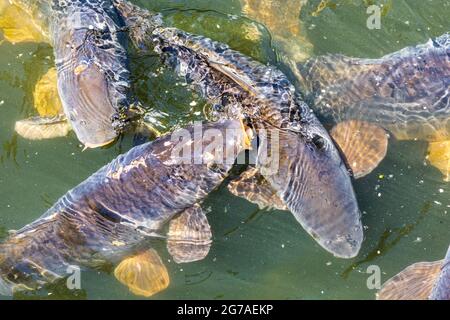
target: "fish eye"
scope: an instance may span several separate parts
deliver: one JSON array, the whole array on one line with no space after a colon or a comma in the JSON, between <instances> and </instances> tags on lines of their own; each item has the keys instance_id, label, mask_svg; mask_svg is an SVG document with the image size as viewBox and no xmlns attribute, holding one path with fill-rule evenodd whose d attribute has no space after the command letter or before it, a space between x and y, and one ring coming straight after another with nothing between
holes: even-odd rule
<instances>
[{"instance_id":1,"label":"fish eye","mask_svg":"<svg viewBox=\"0 0 450 320\"><path fill-rule=\"evenodd\" d=\"M320 150L324 148L325 144L325 140L323 139L324 138L318 135L315 135L312 139L312 141L316 147Z\"/></svg>"}]
</instances>

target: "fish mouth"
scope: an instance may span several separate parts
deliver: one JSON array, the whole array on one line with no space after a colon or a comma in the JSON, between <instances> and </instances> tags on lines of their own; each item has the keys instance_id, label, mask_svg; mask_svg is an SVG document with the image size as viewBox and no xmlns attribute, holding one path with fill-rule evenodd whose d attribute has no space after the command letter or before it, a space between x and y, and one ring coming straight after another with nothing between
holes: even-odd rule
<instances>
[{"instance_id":1,"label":"fish mouth","mask_svg":"<svg viewBox=\"0 0 450 320\"><path fill-rule=\"evenodd\" d=\"M116 141L116 137L109 141L105 141L98 144L92 144L88 142L84 142L84 148L87 149L94 149L104 147L109 145Z\"/></svg>"}]
</instances>

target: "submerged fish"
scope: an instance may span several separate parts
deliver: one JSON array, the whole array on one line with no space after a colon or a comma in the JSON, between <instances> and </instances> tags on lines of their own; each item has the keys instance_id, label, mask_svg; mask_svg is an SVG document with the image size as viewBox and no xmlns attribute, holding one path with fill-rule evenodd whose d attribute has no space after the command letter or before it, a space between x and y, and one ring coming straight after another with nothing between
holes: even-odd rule
<instances>
[{"instance_id":1,"label":"submerged fish","mask_svg":"<svg viewBox=\"0 0 450 320\"><path fill-rule=\"evenodd\" d=\"M445 154L439 155L433 151L433 143L439 143L443 147L450 142L450 104L449 100L450 84L450 34L447 33L424 44L406 48L378 59L367 59L351 58L340 55L321 56L297 65L298 75L307 101L311 102L314 111L339 126L333 129L333 134L346 155L350 153L350 164L356 163L356 171L360 177L372 171L385 156L388 142L387 132L399 140L421 140L430 142L430 160L440 168L448 180L450 176L450 162L448 153L445 161ZM359 134L359 139L351 139L351 137ZM372 149L373 153L368 153L366 149Z\"/></svg>"},{"instance_id":2,"label":"submerged fish","mask_svg":"<svg viewBox=\"0 0 450 320\"><path fill-rule=\"evenodd\" d=\"M168 249L176 262L189 262L201 259L208 253L211 240L211 230L200 205L210 192L220 185L232 167L237 156L246 146L246 135L239 121L227 120L203 125L203 134L198 141L195 126L169 134L154 141L134 148L98 171L85 181L65 195L39 219L11 235L0 247L0 293L7 296L21 290L34 290L66 276L67 267L72 265L91 268L103 268L116 265L115 276L137 294L149 296L169 285L167 271L156 253L151 247L150 240L158 237L166 223L170 222L167 238ZM213 153L208 147L215 145L219 151Z\"/></svg>"},{"instance_id":3,"label":"submerged fish","mask_svg":"<svg viewBox=\"0 0 450 320\"><path fill-rule=\"evenodd\" d=\"M281 59L300 83L301 90L307 97L307 101L318 116L331 120L331 125L336 125L330 133L344 152L356 178L362 177L373 171L385 157L388 145L388 133L400 140L422 140L430 142L428 158L429 162L443 173L445 181L450 181L450 133L448 95L450 79L449 34L431 40L425 44L407 48L378 59L365 59L346 57L342 55L329 55L311 58L312 46L304 32L299 14L308 0L284 1L267 1L241 0L243 13L267 27L279 47ZM336 9L336 4L331 1L322 1L310 15L317 16L327 8ZM383 6L382 15L390 10L392 2Z\"/></svg>"},{"instance_id":4,"label":"submerged fish","mask_svg":"<svg viewBox=\"0 0 450 320\"><path fill-rule=\"evenodd\" d=\"M347 258L354 257L359 251L363 237L360 214L348 171L336 147L328 134L307 105L302 101L286 77L277 69L254 61L222 44L201 36L195 36L175 28L164 27L157 15L121 0L115 0L116 6L123 16L131 34L131 38L140 50L155 50L169 66L173 67L177 73L202 94L213 106L217 117L241 119L247 122L247 126L255 130L260 142L256 173L263 176L268 183L258 188L270 188L269 193L276 194L310 235L324 248L339 257Z\"/></svg>"},{"instance_id":5,"label":"submerged fish","mask_svg":"<svg viewBox=\"0 0 450 320\"><path fill-rule=\"evenodd\" d=\"M110 0L11 0L12 6L4 8L0 19L0 27L4 32L5 38L12 42L36 41L49 43L53 46L57 71L57 90L55 80L56 74L49 74L44 77L49 83L39 85L36 91L50 92L50 95L35 95L35 103L41 116L48 118L44 120L33 118L16 124L16 130L27 138L40 139L52 136L62 136L68 132L69 126L61 126L64 114L79 139L86 147L93 148L109 144L124 130L129 119L130 100L129 93L130 87L127 52L127 36L123 32L124 23ZM43 112L42 104L51 104L50 112ZM57 95L61 99L63 111L59 109ZM55 114L58 116L54 122Z\"/></svg>"},{"instance_id":6,"label":"submerged fish","mask_svg":"<svg viewBox=\"0 0 450 320\"><path fill-rule=\"evenodd\" d=\"M284 57L290 60L301 61L308 59L312 54L313 46L309 41L305 31L307 29L300 19L302 9L306 4L308 0L285 0L281 1L265 0L240 0L243 14L255 21L264 25L268 29L276 47L280 49L278 53L280 54L283 61Z\"/></svg>"},{"instance_id":7,"label":"submerged fish","mask_svg":"<svg viewBox=\"0 0 450 320\"><path fill-rule=\"evenodd\" d=\"M444 260L433 262L424 262L413 264L386 282L377 295L377 299L384 300L450 300L450 246Z\"/></svg>"}]
</instances>

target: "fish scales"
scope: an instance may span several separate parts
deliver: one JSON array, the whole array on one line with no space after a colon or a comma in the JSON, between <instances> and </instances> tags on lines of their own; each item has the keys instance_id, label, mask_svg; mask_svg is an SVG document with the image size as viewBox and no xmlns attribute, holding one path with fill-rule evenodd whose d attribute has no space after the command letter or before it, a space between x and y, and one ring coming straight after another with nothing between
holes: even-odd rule
<instances>
[{"instance_id":1,"label":"fish scales","mask_svg":"<svg viewBox=\"0 0 450 320\"><path fill-rule=\"evenodd\" d=\"M23 285L35 289L66 275L67 266L76 265L83 267L104 267L118 262L144 246L148 247L151 239L160 238L158 231L173 217L203 201L207 195L219 186L226 177L234 162L221 159L204 157L201 163L186 162L176 163L177 148L186 145L191 147L191 141L178 142L169 134L153 142L136 147L112 161L65 195L39 219L16 232L0 246L0 289L5 282L16 291ZM217 123L204 125L205 130L216 130L216 136L202 139L203 150L212 143L217 135L223 135L222 147L228 155L237 155L244 148L244 135L238 121L227 120ZM193 160L198 152L192 147L190 156ZM193 136L194 127L188 127L186 132Z\"/></svg>"},{"instance_id":2,"label":"fish scales","mask_svg":"<svg viewBox=\"0 0 450 320\"><path fill-rule=\"evenodd\" d=\"M159 16L121 0L115 0L115 5L123 16L129 29L131 38L137 48L143 51L156 51L166 64L174 68L176 73L183 78L204 96L216 111L217 118L233 118L247 121L255 130L260 142L258 147L257 168L293 214L299 223L325 248L337 256L347 258L357 255L362 241L362 228L359 211L348 170L331 138L308 106L297 93L286 77L275 67L262 64L233 50L226 45L204 37L190 34L172 27L165 27Z\"/></svg>"},{"instance_id":3,"label":"fish scales","mask_svg":"<svg viewBox=\"0 0 450 320\"><path fill-rule=\"evenodd\" d=\"M342 121L353 119L375 122L400 138L407 139L417 139L435 141L446 137L450 131L450 106L449 102L450 82L450 34L447 33L424 44L406 48L378 59L365 59L351 58L340 55L329 55L310 59L306 64L297 64L301 75L301 83L308 101L312 103L315 110L324 117L334 121ZM440 132L443 137L438 137Z\"/></svg>"},{"instance_id":4,"label":"fish scales","mask_svg":"<svg viewBox=\"0 0 450 320\"><path fill-rule=\"evenodd\" d=\"M241 115L256 119L255 123L265 123L277 128L291 130L308 136L301 128L303 122L314 121L314 116L308 106L302 101L285 75L275 67L262 64L232 49L227 45L202 36L194 35L175 28L165 27L147 11L134 6L130 7L121 0L116 0L115 4L123 14L132 35L131 37L139 48L147 50L153 50L162 55L166 64L174 68L177 74L198 90L211 104L223 107L229 116Z\"/></svg>"},{"instance_id":5,"label":"fish scales","mask_svg":"<svg viewBox=\"0 0 450 320\"><path fill-rule=\"evenodd\" d=\"M119 134L128 128L133 114L131 110L130 77L127 49L128 36L124 30L125 25L122 18L110 0L12 0L12 3L22 9L31 16L54 49L55 61L58 74L58 90L66 117L70 122L79 140L88 147L95 148L112 142Z\"/></svg>"}]
</instances>

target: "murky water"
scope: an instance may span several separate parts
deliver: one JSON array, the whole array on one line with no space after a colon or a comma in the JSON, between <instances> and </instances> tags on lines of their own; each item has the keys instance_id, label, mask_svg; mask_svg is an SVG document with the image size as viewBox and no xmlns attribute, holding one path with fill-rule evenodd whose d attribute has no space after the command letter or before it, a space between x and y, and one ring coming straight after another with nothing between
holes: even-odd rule
<instances>
[{"instance_id":1,"label":"murky water","mask_svg":"<svg viewBox=\"0 0 450 320\"><path fill-rule=\"evenodd\" d=\"M155 246L168 267L171 280L169 288L153 298L164 299L373 299L376 291L367 288L367 267L374 264L381 268L383 282L411 263L442 259L449 244L450 208L450 185L442 181L440 172L425 161L427 146L422 142L398 142L391 140L387 157L371 175L356 182L355 187L363 216L365 239L359 256L352 260L336 259L319 247L306 233L288 212L258 210L255 206L233 196L224 188L212 193L204 205L214 234L214 242L209 256L200 262L179 266L169 259L164 242L155 242ZM61 196L118 155L131 147L130 137L108 149L83 152L73 134L66 138L36 142L25 141L14 134L14 122L33 114L32 93L35 82L53 63L52 48L41 44L27 44L13 45L4 42L0 47L0 237L5 237L9 229L17 229L34 220ZM313 54L338 53L362 57L378 57L409 45L417 44L450 30L450 5L447 0L343 1L328 1L328 7L318 13L319 0L308 1L301 13L302 30L314 47ZM241 0L158 0L142 1L137 4L163 13L168 23L188 31L204 35L229 44L233 48L264 62L278 65L286 70L279 58L285 53L269 29L243 15ZM168 70L157 76L157 70L162 67L155 56L132 55L135 93L162 124L162 130L180 126L202 117L203 102L191 92ZM86 270L82 275L82 291L70 292L62 286L55 286L50 292L50 298L129 299L136 298L111 275ZM382 30L366 29L366 7L372 3L385 5L382 18ZM16 298L34 297L21 295ZM41 298L48 295L41 292Z\"/></svg>"}]
</instances>

